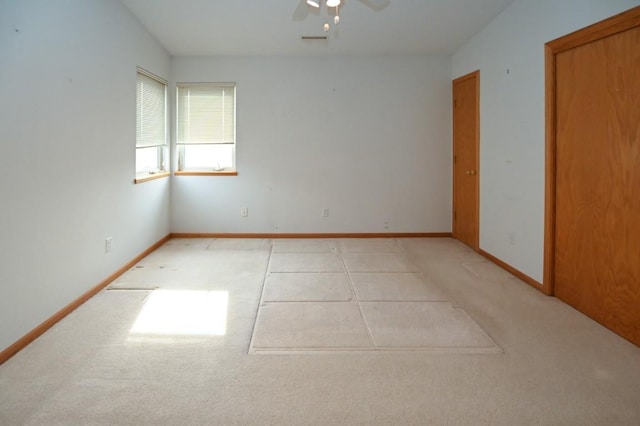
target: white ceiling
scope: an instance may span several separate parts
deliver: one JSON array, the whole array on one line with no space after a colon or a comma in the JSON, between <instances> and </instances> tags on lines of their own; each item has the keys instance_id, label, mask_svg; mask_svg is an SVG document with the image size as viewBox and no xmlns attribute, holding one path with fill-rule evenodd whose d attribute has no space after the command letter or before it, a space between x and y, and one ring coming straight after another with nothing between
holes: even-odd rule
<instances>
[{"instance_id":1,"label":"white ceiling","mask_svg":"<svg viewBox=\"0 0 640 426\"><path fill-rule=\"evenodd\" d=\"M340 13L341 22L327 33L330 38L326 41L302 41L300 36L316 36L325 34L322 28L326 18L326 7L319 11L308 6L305 0L121 0L142 23L173 56L258 55L377 54L442 54L449 55L480 30L514 0L344 0Z\"/></svg>"}]
</instances>

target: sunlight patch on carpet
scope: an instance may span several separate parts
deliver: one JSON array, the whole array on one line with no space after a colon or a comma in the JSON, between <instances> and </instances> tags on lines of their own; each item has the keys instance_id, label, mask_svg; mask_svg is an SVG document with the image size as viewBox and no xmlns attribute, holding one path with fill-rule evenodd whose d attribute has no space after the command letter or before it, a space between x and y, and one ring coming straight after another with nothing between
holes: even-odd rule
<instances>
[{"instance_id":1,"label":"sunlight patch on carpet","mask_svg":"<svg viewBox=\"0 0 640 426\"><path fill-rule=\"evenodd\" d=\"M222 336L226 334L228 303L229 295L227 291L199 291L177 290L155 290L149 296L130 331L131 335L144 336Z\"/></svg>"}]
</instances>

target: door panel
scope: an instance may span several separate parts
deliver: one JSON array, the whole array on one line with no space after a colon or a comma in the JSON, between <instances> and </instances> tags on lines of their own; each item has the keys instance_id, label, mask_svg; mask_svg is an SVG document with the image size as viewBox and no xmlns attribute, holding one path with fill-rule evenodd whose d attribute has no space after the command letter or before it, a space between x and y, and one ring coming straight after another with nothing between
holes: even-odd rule
<instances>
[{"instance_id":1,"label":"door panel","mask_svg":"<svg viewBox=\"0 0 640 426\"><path fill-rule=\"evenodd\" d=\"M640 77L640 26L632 29L556 54L556 188L554 279L556 296L636 344L640 346Z\"/></svg>"},{"instance_id":2,"label":"door panel","mask_svg":"<svg viewBox=\"0 0 640 426\"><path fill-rule=\"evenodd\" d=\"M478 209L479 198L478 181L479 177L478 166L479 91L479 72L475 72L457 79L453 83L453 153L454 157L453 172L453 234L455 238L477 250L478 246Z\"/></svg>"}]
</instances>

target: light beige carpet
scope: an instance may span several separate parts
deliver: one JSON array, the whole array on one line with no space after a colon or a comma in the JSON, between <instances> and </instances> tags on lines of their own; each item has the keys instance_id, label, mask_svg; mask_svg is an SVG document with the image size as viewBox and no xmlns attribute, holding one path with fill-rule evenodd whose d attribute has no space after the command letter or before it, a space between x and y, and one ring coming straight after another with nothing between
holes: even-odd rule
<instances>
[{"instance_id":1,"label":"light beige carpet","mask_svg":"<svg viewBox=\"0 0 640 426\"><path fill-rule=\"evenodd\" d=\"M390 350L501 353L500 348L461 308L457 308L426 278L397 241L392 239L344 239L339 241L297 240L275 241L269 264L250 348L251 354L278 353L302 353L336 351L381 351Z\"/></svg>"},{"instance_id":2,"label":"light beige carpet","mask_svg":"<svg viewBox=\"0 0 640 426\"><path fill-rule=\"evenodd\" d=\"M108 290L163 289L182 289L199 290L231 285L243 280L262 281L265 273L264 267L256 268L256 265L264 265L268 260L271 247L269 240L259 239L178 239L170 241L152 253L108 286Z\"/></svg>"},{"instance_id":3,"label":"light beige carpet","mask_svg":"<svg viewBox=\"0 0 640 426\"><path fill-rule=\"evenodd\" d=\"M171 239L106 290L98 294L0 367L0 425L105 425L530 425L640 425L640 349L554 298L547 297L521 281L468 267L485 260L460 242L444 239L226 241L209 239ZM338 272L275 272L268 269L272 254L301 253L350 254L404 254L403 262L393 257L394 270L403 265L403 271L351 271L345 261ZM256 344L289 346L325 342L339 350L268 352L269 356L249 353L252 336ZM409 345L452 346L471 343L481 349L487 335L503 352L406 350ZM455 326L457 321L466 324L454 333L435 324ZM264 328L254 330L259 309ZM372 266L370 257L350 264ZM343 350L344 346L363 345L369 349ZM292 327L286 320L293 318L300 323Z\"/></svg>"}]
</instances>

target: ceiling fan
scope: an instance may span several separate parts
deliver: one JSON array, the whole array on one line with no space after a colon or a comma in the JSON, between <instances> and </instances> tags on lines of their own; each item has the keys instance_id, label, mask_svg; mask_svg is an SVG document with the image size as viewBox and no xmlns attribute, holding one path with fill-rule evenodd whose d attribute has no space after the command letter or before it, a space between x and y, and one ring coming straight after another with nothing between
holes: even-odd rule
<instances>
[{"instance_id":1,"label":"ceiling fan","mask_svg":"<svg viewBox=\"0 0 640 426\"><path fill-rule=\"evenodd\" d=\"M298 6L294 12L293 20L298 21L304 20L311 13L320 14L323 4L326 6L327 18L323 28L326 33L330 28L329 19L329 15L333 16L333 21L336 26L340 21L340 17L339 12L341 7L345 6L346 0L300 0ZM379 11L384 9L390 4L390 0L360 0L358 1L374 11Z\"/></svg>"}]
</instances>

